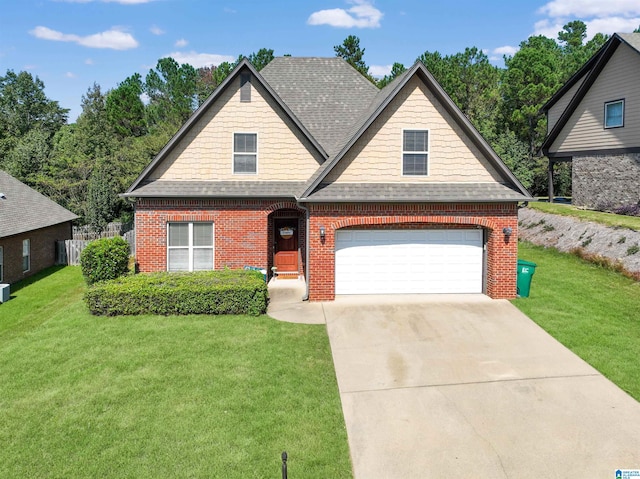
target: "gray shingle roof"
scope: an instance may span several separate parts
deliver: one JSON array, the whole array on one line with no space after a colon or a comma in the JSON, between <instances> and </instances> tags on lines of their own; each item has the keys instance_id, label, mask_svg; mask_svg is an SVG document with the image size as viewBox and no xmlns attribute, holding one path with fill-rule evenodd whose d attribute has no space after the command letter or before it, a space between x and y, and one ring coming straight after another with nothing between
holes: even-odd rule
<instances>
[{"instance_id":1,"label":"gray shingle roof","mask_svg":"<svg viewBox=\"0 0 640 479\"><path fill-rule=\"evenodd\" d=\"M618 33L619 36L629 45L633 48L640 53L640 33Z\"/></svg>"},{"instance_id":2,"label":"gray shingle roof","mask_svg":"<svg viewBox=\"0 0 640 479\"><path fill-rule=\"evenodd\" d=\"M271 87L330 155L336 154L346 133L372 102L380 90L344 60L336 57L332 58L278 57L271 61L260 73Z\"/></svg>"},{"instance_id":3,"label":"gray shingle roof","mask_svg":"<svg viewBox=\"0 0 640 479\"><path fill-rule=\"evenodd\" d=\"M331 183L329 184L322 184L309 196L309 200L315 202L460 202L481 202L526 201L532 199L506 185L495 183Z\"/></svg>"},{"instance_id":4,"label":"gray shingle roof","mask_svg":"<svg viewBox=\"0 0 640 479\"><path fill-rule=\"evenodd\" d=\"M330 189L316 195L315 191L331 169L342 159L350 148L412 77L418 74L461 127L502 176L505 184L511 184L516 193L517 200L531 199L525 189L455 105L422 64L418 62L381 90L371 83L341 58L308 58L278 57L258 73L245 59L214 92L143 172L123 196L134 197L293 197L324 201L325 195L337 193L326 198L335 199L346 192ZM249 70L322 155L327 159L300 189L294 182L209 181L151 182L147 179L151 171L162 161L177 142L181 140L229 84L244 68ZM506 195L502 201L510 201L512 196ZM404 198L403 193L398 192L398 198Z\"/></svg>"},{"instance_id":5,"label":"gray shingle roof","mask_svg":"<svg viewBox=\"0 0 640 479\"><path fill-rule=\"evenodd\" d=\"M5 200L0 199L0 238L14 235L74 220L77 216L38 192L16 179L7 173L0 170L0 192L6 196Z\"/></svg>"},{"instance_id":6,"label":"gray shingle roof","mask_svg":"<svg viewBox=\"0 0 640 479\"><path fill-rule=\"evenodd\" d=\"M218 198L243 197L266 198L276 197L281 198L295 198L304 190L305 182L295 181L284 181L280 182L266 181L179 181L157 180L142 183L133 193L125 193L123 196L144 197L185 197Z\"/></svg>"}]
</instances>

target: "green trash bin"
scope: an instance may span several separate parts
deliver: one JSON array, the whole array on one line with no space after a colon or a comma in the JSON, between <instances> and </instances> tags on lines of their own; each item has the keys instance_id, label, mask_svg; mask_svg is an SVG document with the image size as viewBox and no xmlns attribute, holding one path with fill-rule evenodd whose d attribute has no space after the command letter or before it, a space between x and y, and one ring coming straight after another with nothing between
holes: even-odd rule
<instances>
[{"instance_id":1,"label":"green trash bin","mask_svg":"<svg viewBox=\"0 0 640 479\"><path fill-rule=\"evenodd\" d=\"M517 295L520 297L529 297L531 282L537 265L535 263L523 260L518 260L517 265Z\"/></svg>"}]
</instances>

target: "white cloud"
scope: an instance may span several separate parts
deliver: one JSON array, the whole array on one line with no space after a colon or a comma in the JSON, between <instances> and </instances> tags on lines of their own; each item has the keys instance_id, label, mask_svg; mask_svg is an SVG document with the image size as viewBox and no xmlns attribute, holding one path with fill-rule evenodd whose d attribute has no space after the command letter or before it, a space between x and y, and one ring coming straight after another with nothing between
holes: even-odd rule
<instances>
[{"instance_id":1,"label":"white cloud","mask_svg":"<svg viewBox=\"0 0 640 479\"><path fill-rule=\"evenodd\" d=\"M590 38L597 33L611 34L617 32L631 32L640 26L640 16L633 18L610 17L604 18L598 18L585 22L587 25L587 30Z\"/></svg>"},{"instance_id":2,"label":"white cloud","mask_svg":"<svg viewBox=\"0 0 640 479\"><path fill-rule=\"evenodd\" d=\"M214 65L216 66L223 62L234 62L235 57L227 55L204 53L200 53L193 51L188 52L173 52L164 56L166 57L170 57L177 61L179 64L185 63L189 64L196 68Z\"/></svg>"},{"instance_id":3,"label":"white cloud","mask_svg":"<svg viewBox=\"0 0 640 479\"><path fill-rule=\"evenodd\" d=\"M156 25L152 25L149 30L150 30L151 33L155 35L162 35L166 32Z\"/></svg>"},{"instance_id":4,"label":"white cloud","mask_svg":"<svg viewBox=\"0 0 640 479\"><path fill-rule=\"evenodd\" d=\"M353 0L349 2L355 6L345 10L346 9L337 8L317 11L311 14L306 22L310 25L329 25L334 27L349 28L376 28L380 27L380 21L384 15L381 11L374 7L370 1L366 0Z\"/></svg>"},{"instance_id":5,"label":"white cloud","mask_svg":"<svg viewBox=\"0 0 640 479\"><path fill-rule=\"evenodd\" d=\"M640 25L640 0L552 0L539 9L538 13L546 17L534 23L534 34L547 36L555 39L566 23L575 19L579 19L587 25L587 39L591 38L597 33L611 34L615 32L631 32Z\"/></svg>"},{"instance_id":6,"label":"white cloud","mask_svg":"<svg viewBox=\"0 0 640 479\"><path fill-rule=\"evenodd\" d=\"M560 31L561 31L564 24L563 21L544 19L539 21L534 24L534 35L542 35L551 38L555 39Z\"/></svg>"},{"instance_id":7,"label":"white cloud","mask_svg":"<svg viewBox=\"0 0 640 479\"><path fill-rule=\"evenodd\" d=\"M65 75L65 77L71 79L76 78L76 75L72 72L66 72Z\"/></svg>"},{"instance_id":8,"label":"white cloud","mask_svg":"<svg viewBox=\"0 0 640 479\"><path fill-rule=\"evenodd\" d=\"M539 12L553 18L570 18L568 17L588 18L592 17L603 18L619 15L626 17L631 16L640 16L640 2L637 0L609 0L605 1L599 0L552 0L539 9Z\"/></svg>"},{"instance_id":9,"label":"white cloud","mask_svg":"<svg viewBox=\"0 0 640 479\"><path fill-rule=\"evenodd\" d=\"M180 48L184 47L188 45L188 41L184 39L180 39L176 41L174 46Z\"/></svg>"},{"instance_id":10,"label":"white cloud","mask_svg":"<svg viewBox=\"0 0 640 479\"><path fill-rule=\"evenodd\" d=\"M113 28L110 30L86 36L81 36L74 34L67 34L47 28L43 26L39 26L28 32L37 38L47 40L67 42L73 42L86 47L93 48L104 48L118 50L125 50L138 47L138 43L132 35L121 30Z\"/></svg>"},{"instance_id":11,"label":"white cloud","mask_svg":"<svg viewBox=\"0 0 640 479\"><path fill-rule=\"evenodd\" d=\"M84 63L87 65L93 65L94 63L93 59L89 58L85 59Z\"/></svg>"},{"instance_id":12,"label":"white cloud","mask_svg":"<svg viewBox=\"0 0 640 479\"><path fill-rule=\"evenodd\" d=\"M369 66L369 72L372 76L380 78L390 74L392 69L392 65L390 64L388 65L373 65Z\"/></svg>"},{"instance_id":13,"label":"white cloud","mask_svg":"<svg viewBox=\"0 0 640 479\"><path fill-rule=\"evenodd\" d=\"M237 13L237 10L228 7L224 7L223 9L224 13L233 14Z\"/></svg>"},{"instance_id":14,"label":"white cloud","mask_svg":"<svg viewBox=\"0 0 640 479\"><path fill-rule=\"evenodd\" d=\"M26 64L28 65L24 65L23 68L25 70L32 70L37 69L38 66L34 64Z\"/></svg>"},{"instance_id":15,"label":"white cloud","mask_svg":"<svg viewBox=\"0 0 640 479\"><path fill-rule=\"evenodd\" d=\"M499 56L505 55L512 56L520 49L517 47L506 45L504 46L498 47L494 49L491 53L494 55L501 55Z\"/></svg>"}]
</instances>

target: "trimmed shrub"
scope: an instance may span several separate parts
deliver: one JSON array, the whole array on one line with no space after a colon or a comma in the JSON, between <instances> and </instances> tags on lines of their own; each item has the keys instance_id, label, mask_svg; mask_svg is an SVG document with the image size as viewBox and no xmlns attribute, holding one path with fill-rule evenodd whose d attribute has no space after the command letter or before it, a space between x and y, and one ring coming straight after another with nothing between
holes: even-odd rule
<instances>
[{"instance_id":1,"label":"trimmed shrub","mask_svg":"<svg viewBox=\"0 0 640 479\"><path fill-rule=\"evenodd\" d=\"M234 270L224 270L188 273L152 273L121 277L112 281L96 283L85 292L85 301L91 313L95 315L138 315L147 314L170 315L207 314L213 315L232 314L243 314L258 315L266 312L268 297L268 290L262 274L256 271Z\"/></svg>"},{"instance_id":2,"label":"trimmed shrub","mask_svg":"<svg viewBox=\"0 0 640 479\"><path fill-rule=\"evenodd\" d=\"M80 259L82 273L86 282L90 285L102 281L111 280L120 277L128 272L129 256L129 245L123 238L119 237L100 239L90 242L82 252Z\"/></svg>"}]
</instances>

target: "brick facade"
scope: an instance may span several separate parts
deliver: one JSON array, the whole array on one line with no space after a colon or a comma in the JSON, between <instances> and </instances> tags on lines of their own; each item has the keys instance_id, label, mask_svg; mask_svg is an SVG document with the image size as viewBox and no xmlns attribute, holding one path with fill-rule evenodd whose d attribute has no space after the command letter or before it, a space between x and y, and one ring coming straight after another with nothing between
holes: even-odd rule
<instances>
[{"instance_id":1,"label":"brick facade","mask_svg":"<svg viewBox=\"0 0 640 479\"><path fill-rule=\"evenodd\" d=\"M310 261L306 275L310 290L310 301L334 300L335 295L334 281L335 277L334 246L335 231L342 228L365 227L382 227L405 228L432 227L442 228L479 227L486 231L486 294L493 298L513 298L516 294L517 233L517 209L515 203L505 204L309 204L310 226L310 238L305 238L304 211L291 201L245 200L168 200L140 199L136 206L136 258L140 271L166 271L166 234L168 222L188 222L209 221L214 223L214 268L219 269L226 267L239 268L248 265L270 268L273 258L273 218L298 214L301 254L304 262L306 244L309 246ZM502 232L505 227L513 229L513 235L507 239ZM326 235L322 243L318 232L321 225L325 227Z\"/></svg>"},{"instance_id":2,"label":"brick facade","mask_svg":"<svg viewBox=\"0 0 640 479\"><path fill-rule=\"evenodd\" d=\"M55 264L56 256L56 241L72 239L72 225L70 221L56 225L16 235L0 238L0 245L3 249L4 269L2 283L15 283ZM22 246L25 239L30 239L30 270L23 273L22 258Z\"/></svg>"},{"instance_id":3,"label":"brick facade","mask_svg":"<svg viewBox=\"0 0 640 479\"><path fill-rule=\"evenodd\" d=\"M638 186L640 185L640 152L615 155L602 155L574 156L572 162L572 204L594 208L602 208L606 209L624 205L635 204L640 201L640 194Z\"/></svg>"},{"instance_id":4,"label":"brick facade","mask_svg":"<svg viewBox=\"0 0 640 479\"><path fill-rule=\"evenodd\" d=\"M383 227L391 225L395 228L414 227L418 224L424 227L483 227L487 232L487 253L486 294L493 298L514 298L516 294L517 238L517 206L513 204L310 204L310 264L308 280L310 287L310 300L333 300L335 296L335 258L334 251L335 231L342 228L359 227ZM514 234L507 240L501 232L504 227L511 227ZM320 227L324 225L326 232L324 243L320 239L319 234L315 234Z\"/></svg>"},{"instance_id":5,"label":"brick facade","mask_svg":"<svg viewBox=\"0 0 640 479\"><path fill-rule=\"evenodd\" d=\"M256 266L270 270L273 259L273 216L303 215L303 211L292 201L252 200L164 200L142 199L137 202L135 215L136 233L136 261L141 272L162 271L167 270L167 222L214 222L214 269L222 269L226 267L234 269L241 268L246 265ZM304 233L299 238L301 248L305 247ZM303 226L300 231L305 232L304 221L299 221Z\"/></svg>"}]
</instances>

